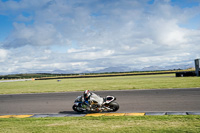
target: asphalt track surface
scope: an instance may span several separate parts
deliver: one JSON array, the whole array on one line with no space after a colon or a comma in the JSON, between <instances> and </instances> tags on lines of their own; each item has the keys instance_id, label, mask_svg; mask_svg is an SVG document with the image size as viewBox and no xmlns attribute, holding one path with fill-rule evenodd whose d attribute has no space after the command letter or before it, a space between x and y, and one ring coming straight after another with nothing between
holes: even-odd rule
<instances>
[{"instance_id":1,"label":"asphalt track surface","mask_svg":"<svg viewBox=\"0 0 200 133\"><path fill-rule=\"evenodd\" d=\"M120 104L120 108L116 113L121 113L144 112L187 112L185 111L192 112L200 112L200 88L192 88L190 89L172 89L150 90L131 90L109 91L96 91L95 93L103 97L108 95L112 95L117 97L116 101ZM77 96L82 95L83 92L67 92L63 93L53 93L31 94L22 94L4 95L0 95L0 115L17 114L17 115L22 114L76 114L72 109L73 102Z\"/></svg>"}]
</instances>

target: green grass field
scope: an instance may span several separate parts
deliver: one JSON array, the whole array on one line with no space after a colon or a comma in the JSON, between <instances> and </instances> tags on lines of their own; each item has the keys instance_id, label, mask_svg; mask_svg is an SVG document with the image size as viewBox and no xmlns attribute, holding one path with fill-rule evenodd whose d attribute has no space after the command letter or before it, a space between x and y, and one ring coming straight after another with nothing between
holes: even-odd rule
<instances>
[{"instance_id":1,"label":"green grass field","mask_svg":"<svg viewBox=\"0 0 200 133\"><path fill-rule=\"evenodd\" d=\"M108 132L119 133L147 133L151 132L170 133L195 133L200 132L200 116L141 116L115 116L111 117L107 116L99 117L74 117L52 118L13 118L7 119L9 118L4 118L0 119L0 132L3 133L55 133L53 132L60 133L66 132L73 133L94 133L99 132L104 133Z\"/></svg>"},{"instance_id":2,"label":"green grass field","mask_svg":"<svg viewBox=\"0 0 200 133\"><path fill-rule=\"evenodd\" d=\"M140 89L157 89L178 88L187 88L200 87L200 77L175 77L175 74L164 74L160 75L154 75L132 76L127 76L111 77L107 77L85 78L63 79L62 78L60 82L57 82L57 80L40 80L30 81L10 82L6 82L0 83L0 94L10 94L31 93L38 93L59 92L78 91L82 91L88 89L93 91L98 90L119 90Z\"/></svg>"}]
</instances>

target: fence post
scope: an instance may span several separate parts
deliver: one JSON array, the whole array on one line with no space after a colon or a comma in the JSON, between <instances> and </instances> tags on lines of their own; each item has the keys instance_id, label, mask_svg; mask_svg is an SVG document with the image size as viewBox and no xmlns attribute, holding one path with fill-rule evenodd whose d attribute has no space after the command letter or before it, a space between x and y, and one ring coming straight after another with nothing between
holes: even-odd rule
<instances>
[{"instance_id":1,"label":"fence post","mask_svg":"<svg viewBox=\"0 0 200 133\"><path fill-rule=\"evenodd\" d=\"M196 76L199 76L200 66L200 59L195 59L195 70Z\"/></svg>"}]
</instances>

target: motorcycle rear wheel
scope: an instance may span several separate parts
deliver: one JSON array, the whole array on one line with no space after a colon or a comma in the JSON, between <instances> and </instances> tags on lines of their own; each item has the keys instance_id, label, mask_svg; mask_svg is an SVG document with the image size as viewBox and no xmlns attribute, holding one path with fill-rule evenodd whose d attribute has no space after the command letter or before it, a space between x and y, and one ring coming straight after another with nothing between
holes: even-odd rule
<instances>
[{"instance_id":1,"label":"motorcycle rear wheel","mask_svg":"<svg viewBox=\"0 0 200 133\"><path fill-rule=\"evenodd\" d=\"M112 102L109 104L109 108L111 108L113 112L117 111L119 108L119 104L116 102Z\"/></svg>"}]
</instances>

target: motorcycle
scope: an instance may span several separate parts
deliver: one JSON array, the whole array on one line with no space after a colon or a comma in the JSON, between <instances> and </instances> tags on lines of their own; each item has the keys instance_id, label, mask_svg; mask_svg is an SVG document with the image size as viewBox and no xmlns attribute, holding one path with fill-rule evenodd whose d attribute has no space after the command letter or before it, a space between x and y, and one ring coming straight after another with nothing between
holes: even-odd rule
<instances>
[{"instance_id":1,"label":"motorcycle","mask_svg":"<svg viewBox=\"0 0 200 133\"><path fill-rule=\"evenodd\" d=\"M119 105L116 101L115 103L116 97L112 96L107 96L104 98L103 99L104 101L102 105L100 106L102 107L98 107L97 101L96 103L95 101L91 103L90 107L87 106L84 102L84 98L81 96L79 96L75 99L74 104L72 107L73 110L77 112L81 113L85 111L90 112L103 112L101 111L113 112L117 111L119 109Z\"/></svg>"}]
</instances>

